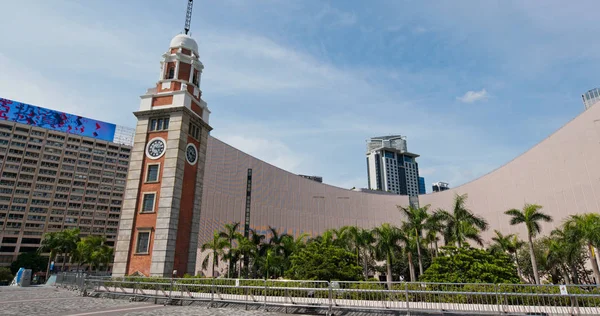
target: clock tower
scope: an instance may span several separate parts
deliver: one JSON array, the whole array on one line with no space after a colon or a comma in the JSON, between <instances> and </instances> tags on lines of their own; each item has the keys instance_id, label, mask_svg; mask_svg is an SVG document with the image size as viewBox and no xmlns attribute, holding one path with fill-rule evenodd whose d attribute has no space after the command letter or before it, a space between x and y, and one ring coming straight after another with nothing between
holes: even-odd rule
<instances>
[{"instance_id":1,"label":"clock tower","mask_svg":"<svg viewBox=\"0 0 600 316\"><path fill-rule=\"evenodd\" d=\"M115 252L113 276L135 275L156 276L181 276L186 273L195 274L198 234L206 151L210 112L200 90L200 82L203 66L199 59L198 46L194 39L188 35L189 24L186 20L186 33L177 35L171 41L168 50L162 56L160 77L156 87L150 89L142 96L139 110L134 113L138 120L132 153Z\"/></svg>"}]
</instances>

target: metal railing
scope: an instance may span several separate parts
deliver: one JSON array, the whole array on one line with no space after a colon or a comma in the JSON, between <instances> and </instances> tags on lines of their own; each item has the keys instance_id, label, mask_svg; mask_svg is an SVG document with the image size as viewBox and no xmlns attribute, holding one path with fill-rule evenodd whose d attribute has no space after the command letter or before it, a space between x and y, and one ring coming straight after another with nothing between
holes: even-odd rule
<instances>
[{"instance_id":1,"label":"metal railing","mask_svg":"<svg viewBox=\"0 0 600 316\"><path fill-rule=\"evenodd\" d=\"M411 282L362 282L228 279L222 278L148 278L136 277L118 278L92 277L80 274L76 275L63 275L56 285L79 290L85 295L117 297L128 297L132 300L144 300L165 304L182 304L197 301L207 302L209 307L229 303L245 305L245 309L252 305L265 309L272 307L297 308L315 308L325 310L330 315L339 310L381 310L410 312L454 312L462 314L559 315L600 315L600 287L596 285L521 285L499 284L466 284Z\"/></svg>"}]
</instances>

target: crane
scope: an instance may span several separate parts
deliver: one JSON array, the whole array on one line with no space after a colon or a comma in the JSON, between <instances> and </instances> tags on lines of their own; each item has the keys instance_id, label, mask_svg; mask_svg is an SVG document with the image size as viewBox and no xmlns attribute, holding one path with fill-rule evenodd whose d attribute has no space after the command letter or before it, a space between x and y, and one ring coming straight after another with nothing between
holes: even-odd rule
<instances>
[{"instance_id":1,"label":"crane","mask_svg":"<svg viewBox=\"0 0 600 316\"><path fill-rule=\"evenodd\" d=\"M186 35L187 35L190 29L191 20L192 14L193 0L188 0L188 2L186 14L185 25L184 30Z\"/></svg>"}]
</instances>

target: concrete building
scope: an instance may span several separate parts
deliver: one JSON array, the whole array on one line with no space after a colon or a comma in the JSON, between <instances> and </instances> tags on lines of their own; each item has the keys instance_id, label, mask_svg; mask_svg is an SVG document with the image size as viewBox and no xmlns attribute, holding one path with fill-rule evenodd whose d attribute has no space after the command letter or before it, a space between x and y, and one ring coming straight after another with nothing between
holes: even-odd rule
<instances>
[{"instance_id":1,"label":"concrete building","mask_svg":"<svg viewBox=\"0 0 600 316\"><path fill-rule=\"evenodd\" d=\"M426 194L426 188L425 181L424 177L420 177L418 178L419 184L419 195Z\"/></svg>"},{"instance_id":2,"label":"concrete building","mask_svg":"<svg viewBox=\"0 0 600 316\"><path fill-rule=\"evenodd\" d=\"M368 186L369 189L386 191L401 195L417 196L419 193L419 180L418 165L415 159L420 156L407 151L406 137L398 135L374 137L367 142L367 164Z\"/></svg>"},{"instance_id":3,"label":"concrete building","mask_svg":"<svg viewBox=\"0 0 600 316\"><path fill-rule=\"evenodd\" d=\"M311 180L321 183L323 183L323 178L320 176L316 176L302 175L298 175L301 177Z\"/></svg>"},{"instance_id":4,"label":"concrete building","mask_svg":"<svg viewBox=\"0 0 600 316\"><path fill-rule=\"evenodd\" d=\"M36 251L44 233L79 227L83 235L106 235L108 245L113 246L116 240L133 137L133 130L96 120L0 98L0 222L3 228L0 232L0 265L9 265L20 252Z\"/></svg>"},{"instance_id":5,"label":"concrete building","mask_svg":"<svg viewBox=\"0 0 600 316\"><path fill-rule=\"evenodd\" d=\"M199 244L208 241L215 230L221 229L224 224L236 221L244 223L246 206L247 169L253 170L249 225L265 235L269 225L287 233L298 235L303 232L318 234L329 228L336 228L346 225L356 225L369 228L388 222L399 225L403 219L396 205L410 205L409 197L395 194L373 194L374 190L349 190L318 183L302 178L261 161L209 136L200 227ZM490 228L481 235L488 242L496 228L506 234L515 233L526 239L526 226L512 226L503 211L513 208L522 208L525 203L536 203L543 206L542 211L554 217L553 223L543 223L542 234L547 234L554 228L559 226L571 214L600 211L600 166L597 162L600 157L600 107L593 106L528 151L495 170L469 183L440 192L418 196L419 205L431 205L431 209L451 209L455 194L468 194L467 208L489 220ZM205 256L199 250L197 263ZM197 264L197 273L202 268Z\"/></svg>"},{"instance_id":6,"label":"concrete building","mask_svg":"<svg viewBox=\"0 0 600 316\"><path fill-rule=\"evenodd\" d=\"M432 192L438 192L445 191L449 189L450 189L449 183L445 182L436 182L432 184Z\"/></svg>"},{"instance_id":7,"label":"concrete building","mask_svg":"<svg viewBox=\"0 0 600 316\"><path fill-rule=\"evenodd\" d=\"M582 100L584 104L584 106L586 110L596 103L600 101L600 88L595 88L588 91L582 95Z\"/></svg>"}]
</instances>

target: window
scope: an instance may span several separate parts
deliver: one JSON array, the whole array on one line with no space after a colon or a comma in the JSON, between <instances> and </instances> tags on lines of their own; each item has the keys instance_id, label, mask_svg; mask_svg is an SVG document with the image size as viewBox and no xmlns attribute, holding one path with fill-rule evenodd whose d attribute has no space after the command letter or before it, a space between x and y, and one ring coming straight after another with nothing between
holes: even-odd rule
<instances>
[{"instance_id":1,"label":"window","mask_svg":"<svg viewBox=\"0 0 600 316\"><path fill-rule=\"evenodd\" d=\"M198 79L199 75L198 77L198 72L194 71L194 70L191 70L195 72L194 73L193 76L192 81L194 85L199 86Z\"/></svg>"},{"instance_id":2,"label":"window","mask_svg":"<svg viewBox=\"0 0 600 316\"><path fill-rule=\"evenodd\" d=\"M150 235L150 231L139 231L137 235L136 252L138 254L148 254L149 252Z\"/></svg>"},{"instance_id":3,"label":"window","mask_svg":"<svg viewBox=\"0 0 600 316\"><path fill-rule=\"evenodd\" d=\"M171 67L168 68L167 73L167 78L165 79L172 79L174 78L174 74L175 68L171 66Z\"/></svg>"},{"instance_id":4,"label":"window","mask_svg":"<svg viewBox=\"0 0 600 316\"><path fill-rule=\"evenodd\" d=\"M155 193L144 193L143 195L141 211L143 213L149 213L154 212L154 207L156 195Z\"/></svg>"},{"instance_id":5,"label":"window","mask_svg":"<svg viewBox=\"0 0 600 316\"><path fill-rule=\"evenodd\" d=\"M159 173L160 164L151 164L149 165L148 165L146 177L146 182L157 182Z\"/></svg>"},{"instance_id":6,"label":"window","mask_svg":"<svg viewBox=\"0 0 600 316\"><path fill-rule=\"evenodd\" d=\"M196 125L190 122L189 126L188 135L189 135L194 138L194 139L199 140L200 134L200 128Z\"/></svg>"},{"instance_id":7,"label":"window","mask_svg":"<svg viewBox=\"0 0 600 316\"><path fill-rule=\"evenodd\" d=\"M149 129L151 131L157 131L168 130L169 124L169 118L167 117L165 118L154 118L150 120L150 124Z\"/></svg>"}]
</instances>

